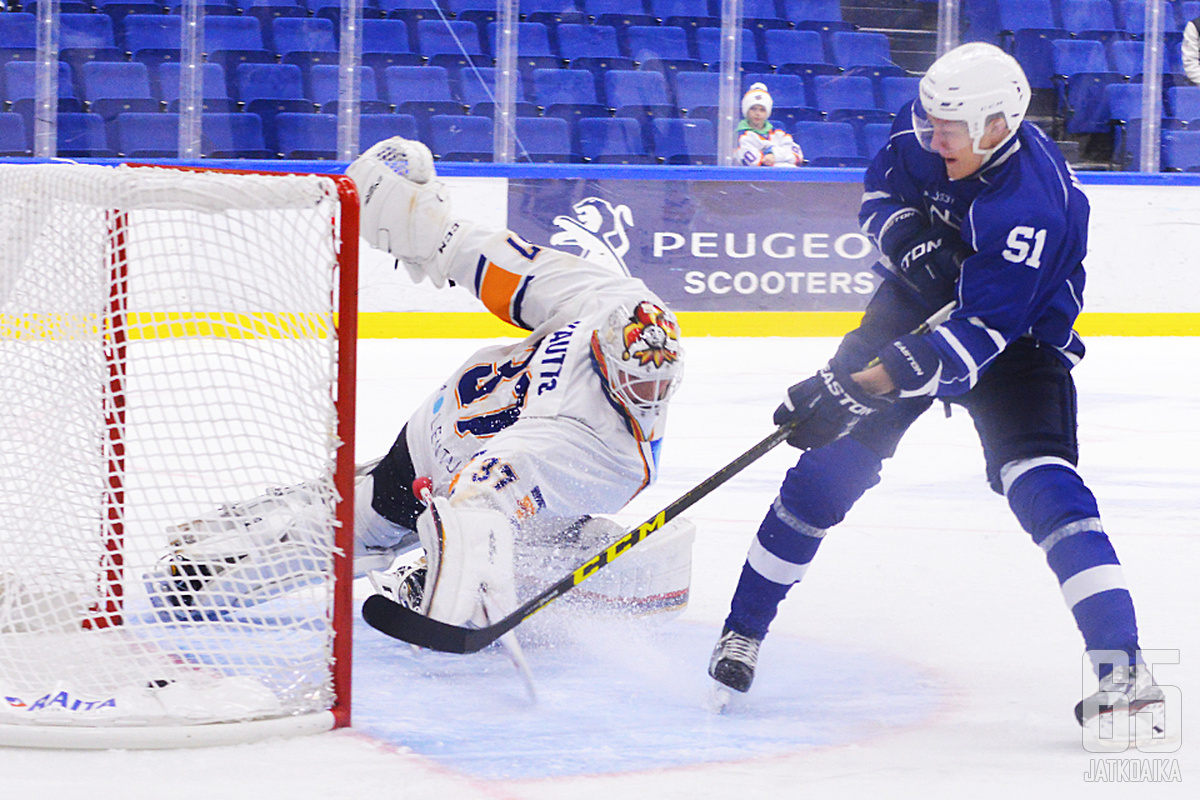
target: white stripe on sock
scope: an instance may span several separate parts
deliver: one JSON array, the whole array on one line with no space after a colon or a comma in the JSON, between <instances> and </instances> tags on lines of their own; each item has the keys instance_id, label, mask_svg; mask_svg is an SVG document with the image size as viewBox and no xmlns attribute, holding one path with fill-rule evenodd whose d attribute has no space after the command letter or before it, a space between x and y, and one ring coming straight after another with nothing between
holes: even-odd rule
<instances>
[{"instance_id":1,"label":"white stripe on sock","mask_svg":"<svg viewBox=\"0 0 1200 800\"><path fill-rule=\"evenodd\" d=\"M1104 564L1087 569L1069 578L1062 584L1061 588L1068 607L1072 608L1083 600L1102 592L1114 589L1127 589L1121 568L1119 564Z\"/></svg>"},{"instance_id":2,"label":"white stripe on sock","mask_svg":"<svg viewBox=\"0 0 1200 800\"><path fill-rule=\"evenodd\" d=\"M752 542L747 557L747 561L754 571L771 582L783 585L790 585L800 581L808 568L808 564L798 564L786 561L771 553L761 544L756 536Z\"/></svg>"}]
</instances>

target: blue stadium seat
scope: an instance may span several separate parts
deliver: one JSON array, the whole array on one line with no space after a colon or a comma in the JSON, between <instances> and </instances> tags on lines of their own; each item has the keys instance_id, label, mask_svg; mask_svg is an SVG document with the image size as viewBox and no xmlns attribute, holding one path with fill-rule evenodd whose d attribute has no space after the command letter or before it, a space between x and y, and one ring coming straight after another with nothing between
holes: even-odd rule
<instances>
[{"instance_id":1,"label":"blue stadium seat","mask_svg":"<svg viewBox=\"0 0 1200 800\"><path fill-rule=\"evenodd\" d=\"M597 17L603 14L646 15L646 8L643 0L583 0L583 9L589 16Z\"/></svg>"},{"instance_id":2,"label":"blue stadium seat","mask_svg":"<svg viewBox=\"0 0 1200 800\"><path fill-rule=\"evenodd\" d=\"M340 91L340 66L333 64L320 64L312 66L307 77L307 97L320 106L322 112L335 111ZM386 113L391 111L390 104L380 99L377 92L377 80L371 67L360 66L358 70L359 76L359 100L361 113Z\"/></svg>"},{"instance_id":3,"label":"blue stadium seat","mask_svg":"<svg viewBox=\"0 0 1200 800\"><path fill-rule=\"evenodd\" d=\"M523 56L552 56L556 55L550 44L549 30L545 24L537 22L518 22L515 26L515 34L517 38L517 52ZM490 22L486 28L486 40L489 54L496 54L496 41L499 34L499 22Z\"/></svg>"},{"instance_id":4,"label":"blue stadium seat","mask_svg":"<svg viewBox=\"0 0 1200 800\"><path fill-rule=\"evenodd\" d=\"M445 54L457 56L464 53L469 56L484 56L478 27L472 22L454 20L446 21L426 19L419 22L417 29L420 54L428 57Z\"/></svg>"},{"instance_id":5,"label":"blue stadium seat","mask_svg":"<svg viewBox=\"0 0 1200 800\"><path fill-rule=\"evenodd\" d=\"M809 94L804 79L799 76L787 74L746 73L742 76L741 91L743 95L753 83L761 83L766 85L774 107L801 107L809 105ZM741 94L738 98L738 112L740 115L740 104Z\"/></svg>"},{"instance_id":6,"label":"blue stadium seat","mask_svg":"<svg viewBox=\"0 0 1200 800\"><path fill-rule=\"evenodd\" d=\"M705 0L648 0L647 11L660 20L665 20L672 17L689 16L711 16L711 10Z\"/></svg>"},{"instance_id":7,"label":"blue stadium seat","mask_svg":"<svg viewBox=\"0 0 1200 800\"><path fill-rule=\"evenodd\" d=\"M630 26L625 33L624 55L640 63L651 61L692 61L696 60L690 51L685 33L682 29L674 27L652 26Z\"/></svg>"},{"instance_id":8,"label":"blue stadium seat","mask_svg":"<svg viewBox=\"0 0 1200 800\"><path fill-rule=\"evenodd\" d=\"M1116 83L1108 85L1105 89L1105 104L1108 109L1110 118L1115 124L1124 124L1134 119L1139 119L1143 116L1142 111L1142 103L1143 85L1139 83Z\"/></svg>"},{"instance_id":9,"label":"blue stadium seat","mask_svg":"<svg viewBox=\"0 0 1200 800\"><path fill-rule=\"evenodd\" d=\"M418 139L420 135L415 117L407 114L371 114L361 116L359 126L360 150L365 150L374 143L395 136L399 136L409 139Z\"/></svg>"},{"instance_id":10,"label":"blue stadium seat","mask_svg":"<svg viewBox=\"0 0 1200 800\"><path fill-rule=\"evenodd\" d=\"M116 43L113 22L108 16L102 14L86 13L72 13L68 14L60 14L59 50L74 48L116 48Z\"/></svg>"},{"instance_id":11,"label":"blue stadium seat","mask_svg":"<svg viewBox=\"0 0 1200 800\"><path fill-rule=\"evenodd\" d=\"M662 74L652 71L611 70L604 77L604 101L610 108L617 109L630 106L657 106L670 105L665 78Z\"/></svg>"},{"instance_id":12,"label":"blue stadium seat","mask_svg":"<svg viewBox=\"0 0 1200 800\"><path fill-rule=\"evenodd\" d=\"M284 158L302 160L331 160L337 158L337 142L338 120L336 116L329 114L318 114L288 113L284 112L276 116L275 121L278 150Z\"/></svg>"},{"instance_id":13,"label":"blue stadium seat","mask_svg":"<svg viewBox=\"0 0 1200 800\"><path fill-rule=\"evenodd\" d=\"M411 52L407 24L404 20L394 19L363 19L360 31L362 53L381 52Z\"/></svg>"},{"instance_id":14,"label":"blue stadium seat","mask_svg":"<svg viewBox=\"0 0 1200 800\"><path fill-rule=\"evenodd\" d=\"M640 126L636 119L623 117L580 119L577 123L581 155L588 161L596 163L652 163L653 158L645 153Z\"/></svg>"},{"instance_id":15,"label":"blue stadium seat","mask_svg":"<svg viewBox=\"0 0 1200 800\"><path fill-rule=\"evenodd\" d=\"M415 101L452 101L448 72L444 67L428 66L415 67L400 66L386 68L384 77L385 91L384 99L398 106L404 102Z\"/></svg>"},{"instance_id":16,"label":"blue stadium seat","mask_svg":"<svg viewBox=\"0 0 1200 800\"><path fill-rule=\"evenodd\" d=\"M792 132L793 138L801 147L804 153L806 164L816 166L828 166L853 165L853 160L862 158L854 127L848 123L830 122L801 121L796 123Z\"/></svg>"},{"instance_id":17,"label":"blue stadium seat","mask_svg":"<svg viewBox=\"0 0 1200 800\"><path fill-rule=\"evenodd\" d=\"M1161 167L1166 171L1200 171L1200 130L1168 130L1163 132Z\"/></svg>"},{"instance_id":18,"label":"blue stadium seat","mask_svg":"<svg viewBox=\"0 0 1200 800\"><path fill-rule=\"evenodd\" d=\"M774 0L743 0L742 9L743 17L748 20L761 19L781 19L778 6Z\"/></svg>"},{"instance_id":19,"label":"blue stadium seat","mask_svg":"<svg viewBox=\"0 0 1200 800\"><path fill-rule=\"evenodd\" d=\"M81 78L88 110L101 116L107 121L115 119L118 114L130 112L156 113L162 110L158 99L153 96L151 89L149 71L145 64L138 62L97 62L84 63Z\"/></svg>"},{"instance_id":20,"label":"blue stadium seat","mask_svg":"<svg viewBox=\"0 0 1200 800\"><path fill-rule=\"evenodd\" d=\"M558 27L559 55L569 61L585 57L622 57L619 48L616 28L604 25L564 24Z\"/></svg>"},{"instance_id":21,"label":"blue stadium seat","mask_svg":"<svg viewBox=\"0 0 1200 800\"><path fill-rule=\"evenodd\" d=\"M792 22L809 21L819 22L824 21L843 21L840 0L783 0L784 18Z\"/></svg>"},{"instance_id":22,"label":"blue stadium seat","mask_svg":"<svg viewBox=\"0 0 1200 800\"><path fill-rule=\"evenodd\" d=\"M459 78L459 97L465 105L474 106L480 103L495 102L496 96L496 84L498 69L491 67L481 67L461 72ZM515 103L528 103L529 99L524 76L518 72L516 76L514 95Z\"/></svg>"},{"instance_id":23,"label":"blue stadium seat","mask_svg":"<svg viewBox=\"0 0 1200 800\"><path fill-rule=\"evenodd\" d=\"M208 52L226 50L265 50L261 24L257 18L236 16L238 17L216 17L205 20L205 47Z\"/></svg>"},{"instance_id":24,"label":"blue stadium seat","mask_svg":"<svg viewBox=\"0 0 1200 800\"><path fill-rule=\"evenodd\" d=\"M1141 38L1145 32L1145 19L1146 7L1145 0L1121 0L1116 9L1116 28L1126 36ZM1163 22L1164 31L1173 31L1182 29L1172 11L1171 6L1178 6L1183 4L1167 2L1164 7Z\"/></svg>"},{"instance_id":25,"label":"blue stadium seat","mask_svg":"<svg viewBox=\"0 0 1200 800\"><path fill-rule=\"evenodd\" d=\"M517 149L522 157L527 156L531 161L543 163L569 163L572 159L572 148L568 121L554 117L518 117L515 122L515 130L519 145Z\"/></svg>"},{"instance_id":26,"label":"blue stadium seat","mask_svg":"<svg viewBox=\"0 0 1200 800\"><path fill-rule=\"evenodd\" d=\"M222 66L215 63L201 63L202 88L201 96L207 110L218 111L236 111L236 103L229 95L226 77ZM157 96L167 104L169 112L177 110L181 82L180 78L182 67L178 62L167 62L159 65L156 70L158 90Z\"/></svg>"},{"instance_id":27,"label":"blue stadium seat","mask_svg":"<svg viewBox=\"0 0 1200 800\"><path fill-rule=\"evenodd\" d=\"M62 157L111 158L116 156L116 152L109 147L104 120L97 114L82 112L58 113L57 122L57 155Z\"/></svg>"},{"instance_id":28,"label":"blue stadium seat","mask_svg":"<svg viewBox=\"0 0 1200 800\"><path fill-rule=\"evenodd\" d=\"M247 104L260 99L305 99L306 96L301 69L296 65L279 63L271 64L240 64L235 72L238 89L238 99Z\"/></svg>"},{"instance_id":29,"label":"blue stadium seat","mask_svg":"<svg viewBox=\"0 0 1200 800\"><path fill-rule=\"evenodd\" d=\"M1124 76L1109 69L1108 57L1102 42L1090 38L1053 41L1053 68L1058 97L1058 110L1064 121L1066 131L1074 134L1108 132L1110 115L1103 102L1107 85L1124 81Z\"/></svg>"},{"instance_id":30,"label":"blue stadium seat","mask_svg":"<svg viewBox=\"0 0 1200 800\"><path fill-rule=\"evenodd\" d=\"M706 27L696 30L695 35L696 58L707 64L719 64L721 49L721 28ZM750 29L743 27L741 38L741 62L753 61L760 62L764 60L758 49L757 41Z\"/></svg>"},{"instance_id":31,"label":"blue stadium seat","mask_svg":"<svg viewBox=\"0 0 1200 800\"><path fill-rule=\"evenodd\" d=\"M1142 74L1144 42L1124 39L1114 39L1107 44L1107 52L1110 69L1128 77Z\"/></svg>"},{"instance_id":32,"label":"blue stadium seat","mask_svg":"<svg viewBox=\"0 0 1200 800\"><path fill-rule=\"evenodd\" d=\"M875 122L864 125L862 132L864 143L864 155L869 158L873 158L876 154L886 146L890 137L892 125L886 122Z\"/></svg>"},{"instance_id":33,"label":"blue stadium seat","mask_svg":"<svg viewBox=\"0 0 1200 800\"><path fill-rule=\"evenodd\" d=\"M179 151L179 115L174 113L147 113L131 112L119 115L113 124L115 131L115 146L120 156L128 158L177 158Z\"/></svg>"},{"instance_id":34,"label":"blue stadium seat","mask_svg":"<svg viewBox=\"0 0 1200 800\"><path fill-rule=\"evenodd\" d=\"M827 113L837 110L878 110L873 84L870 79L864 76L819 76L813 79L813 91L814 107Z\"/></svg>"},{"instance_id":35,"label":"blue stadium seat","mask_svg":"<svg viewBox=\"0 0 1200 800\"><path fill-rule=\"evenodd\" d=\"M830 38L830 51L832 63L843 68L862 66L899 66L891 59L889 38L884 34L875 32L845 31L834 31Z\"/></svg>"},{"instance_id":36,"label":"blue stadium seat","mask_svg":"<svg viewBox=\"0 0 1200 800\"><path fill-rule=\"evenodd\" d=\"M997 23L1002 34L1010 34L1018 30L1031 28L1052 29L1061 27L1055 16L1051 0L1006 0L997 4Z\"/></svg>"},{"instance_id":37,"label":"blue stadium seat","mask_svg":"<svg viewBox=\"0 0 1200 800\"><path fill-rule=\"evenodd\" d=\"M916 77L886 76L880 80L878 88L879 90L878 107L886 112L897 113L909 101L917 97L920 78Z\"/></svg>"},{"instance_id":38,"label":"blue stadium seat","mask_svg":"<svg viewBox=\"0 0 1200 800\"><path fill-rule=\"evenodd\" d=\"M538 106L546 107L565 104L572 105L594 105L600 102L596 89L595 79L590 72L582 70L568 70L540 69L533 72L533 100Z\"/></svg>"},{"instance_id":39,"label":"blue stadium seat","mask_svg":"<svg viewBox=\"0 0 1200 800\"><path fill-rule=\"evenodd\" d=\"M30 137L26 129L24 118L19 114L12 112L0 112L0 156L9 157L22 157L31 155Z\"/></svg>"},{"instance_id":40,"label":"blue stadium seat","mask_svg":"<svg viewBox=\"0 0 1200 800\"><path fill-rule=\"evenodd\" d=\"M1075 35L1090 38L1110 38L1118 33L1112 0L1070 0L1061 5L1059 10L1061 18L1061 27Z\"/></svg>"},{"instance_id":41,"label":"blue stadium seat","mask_svg":"<svg viewBox=\"0 0 1200 800\"><path fill-rule=\"evenodd\" d=\"M818 32L805 30L770 30L763 33L766 50L764 54L766 61L776 66L791 63L825 63L827 59L823 42Z\"/></svg>"},{"instance_id":42,"label":"blue stadium seat","mask_svg":"<svg viewBox=\"0 0 1200 800\"><path fill-rule=\"evenodd\" d=\"M121 46L136 57L139 51L148 50L177 50L181 48L181 29L182 17L177 15L150 14L131 14L124 18L122 26Z\"/></svg>"},{"instance_id":43,"label":"blue stadium seat","mask_svg":"<svg viewBox=\"0 0 1200 800\"><path fill-rule=\"evenodd\" d=\"M714 107L718 105L721 75L715 73L707 72L679 72L674 77L674 93L676 106L680 109L685 111L702 107Z\"/></svg>"},{"instance_id":44,"label":"blue stadium seat","mask_svg":"<svg viewBox=\"0 0 1200 800\"><path fill-rule=\"evenodd\" d=\"M484 160L483 155L488 154L488 162L493 149L493 122L492 118L461 115L434 115L430 120L430 146L436 156L442 160L463 161Z\"/></svg>"},{"instance_id":45,"label":"blue stadium seat","mask_svg":"<svg viewBox=\"0 0 1200 800\"><path fill-rule=\"evenodd\" d=\"M1184 121L1190 121L1200 119L1200 86L1173 86L1168 88L1165 93L1164 116Z\"/></svg>"},{"instance_id":46,"label":"blue stadium seat","mask_svg":"<svg viewBox=\"0 0 1200 800\"><path fill-rule=\"evenodd\" d=\"M717 152L715 127L708 119L657 119L652 122L654 153L664 164L687 164L692 165L715 164Z\"/></svg>"},{"instance_id":47,"label":"blue stadium seat","mask_svg":"<svg viewBox=\"0 0 1200 800\"><path fill-rule=\"evenodd\" d=\"M262 120L257 114L240 112L238 113L211 113L202 116L201 150L204 156L211 158L272 158L275 154L266 147Z\"/></svg>"},{"instance_id":48,"label":"blue stadium seat","mask_svg":"<svg viewBox=\"0 0 1200 800\"><path fill-rule=\"evenodd\" d=\"M1066 30L1059 28L1025 28L1015 31L1012 37L1012 54L1021 65L1033 89L1047 89L1053 87L1054 63L1053 43L1058 40L1067 40L1071 38Z\"/></svg>"},{"instance_id":49,"label":"blue stadium seat","mask_svg":"<svg viewBox=\"0 0 1200 800\"><path fill-rule=\"evenodd\" d=\"M338 51L338 45L332 21L323 18L281 17L272 20L272 40L274 44L274 51L280 54L284 54L295 51L307 52L316 51Z\"/></svg>"},{"instance_id":50,"label":"blue stadium seat","mask_svg":"<svg viewBox=\"0 0 1200 800\"><path fill-rule=\"evenodd\" d=\"M0 13L0 48L37 48L37 37L36 16L31 12L16 12Z\"/></svg>"}]
</instances>

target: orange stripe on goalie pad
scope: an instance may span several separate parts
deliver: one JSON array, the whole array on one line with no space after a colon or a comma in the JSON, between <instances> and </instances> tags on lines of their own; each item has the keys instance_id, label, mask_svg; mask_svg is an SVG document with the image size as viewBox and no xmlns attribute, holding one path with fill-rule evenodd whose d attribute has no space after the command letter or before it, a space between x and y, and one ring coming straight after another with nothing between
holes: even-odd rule
<instances>
[{"instance_id":1,"label":"orange stripe on goalie pad","mask_svg":"<svg viewBox=\"0 0 1200 800\"><path fill-rule=\"evenodd\" d=\"M510 324L515 324L511 316L511 304L514 296L524 276L510 272L489 261L480 288L480 299L491 312L504 321Z\"/></svg>"}]
</instances>

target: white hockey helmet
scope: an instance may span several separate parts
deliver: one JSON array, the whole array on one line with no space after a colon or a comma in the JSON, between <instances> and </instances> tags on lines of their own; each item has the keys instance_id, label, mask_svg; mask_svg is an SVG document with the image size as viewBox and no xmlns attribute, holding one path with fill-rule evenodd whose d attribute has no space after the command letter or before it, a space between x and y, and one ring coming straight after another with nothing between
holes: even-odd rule
<instances>
[{"instance_id":1,"label":"white hockey helmet","mask_svg":"<svg viewBox=\"0 0 1200 800\"><path fill-rule=\"evenodd\" d=\"M966 123L974 153L987 156L1014 136L1025 115L1032 94L1027 77L1017 60L996 46L983 42L969 42L949 51L936 60L919 82L919 102L913 104L913 126L921 145L928 150L932 149L933 128L927 117ZM1007 122L1008 135L992 149L979 147L988 123L995 115L1002 115Z\"/></svg>"},{"instance_id":2,"label":"white hockey helmet","mask_svg":"<svg viewBox=\"0 0 1200 800\"><path fill-rule=\"evenodd\" d=\"M680 339L680 330L675 314L651 301L645 300L632 305L623 304L615 308L592 334L591 343L594 364L604 380L606 392L613 402L627 412L641 429L643 439L652 439L654 424L675 390L682 375L684 354Z\"/></svg>"}]
</instances>

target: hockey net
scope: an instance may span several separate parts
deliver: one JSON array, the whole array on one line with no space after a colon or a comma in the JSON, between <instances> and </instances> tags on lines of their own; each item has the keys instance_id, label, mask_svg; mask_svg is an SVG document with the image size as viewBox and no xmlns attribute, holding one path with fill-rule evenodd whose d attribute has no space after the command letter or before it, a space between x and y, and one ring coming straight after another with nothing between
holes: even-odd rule
<instances>
[{"instance_id":1,"label":"hockey net","mask_svg":"<svg viewBox=\"0 0 1200 800\"><path fill-rule=\"evenodd\" d=\"M350 655L354 373L358 208L352 182L344 177L72 164L0 165L0 603L0 745L150 747L232 742L348 724ZM197 608L154 589L173 527L277 487L300 485L320 500L309 514L320 534L296 565L298 588L243 607Z\"/></svg>"}]
</instances>

